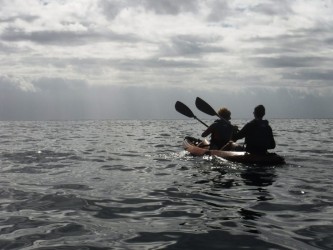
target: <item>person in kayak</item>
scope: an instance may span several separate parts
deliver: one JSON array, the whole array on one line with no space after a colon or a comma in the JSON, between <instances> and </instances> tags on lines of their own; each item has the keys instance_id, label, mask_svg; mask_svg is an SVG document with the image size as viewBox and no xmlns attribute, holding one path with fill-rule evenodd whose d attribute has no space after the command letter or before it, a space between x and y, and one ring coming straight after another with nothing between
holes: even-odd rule
<instances>
[{"instance_id":1,"label":"person in kayak","mask_svg":"<svg viewBox=\"0 0 333 250\"><path fill-rule=\"evenodd\" d=\"M245 150L250 153L255 154L266 154L268 149L274 149L276 145L272 130L267 120L263 120L265 113L265 108L262 104L255 107L253 114L254 114L254 119L246 124L234 137L235 141L240 139L245 138L245 142L246 146Z\"/></svg>"},{"instance_id":2,"label":"person in kayak","mask_svg":"<svg viewBox=\"0 0 333 250\"><path fill-rule=\"evenodd\" d=\"M216 120L202 133L202 137L207 137L205 136L211 135L210 145L210 149L220 149L224 146L232 139L234 127L232 126L230 122L231 116L231 112L226 108L220 108L217 113L221 118L217 120Z\"/></svg>"}]
</instances>

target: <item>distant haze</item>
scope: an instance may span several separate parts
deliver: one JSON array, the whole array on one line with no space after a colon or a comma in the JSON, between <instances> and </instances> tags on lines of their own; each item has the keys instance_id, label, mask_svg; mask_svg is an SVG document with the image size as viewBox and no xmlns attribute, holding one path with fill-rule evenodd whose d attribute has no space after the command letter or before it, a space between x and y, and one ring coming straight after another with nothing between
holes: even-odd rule
<instances>
[{"instance_id":1,"label":"distant haze","mask_svg":"<svg viewBox=\"0 0 333 250\"><path fill-rule=\"evenodd\" d=\"M209 118L194 107L195 98L199 96L216 108L226 106L231 110L233 118L251 118L254 105L263 104L267 107L267 118L333 118L333 2L329 0L317 1L293 0L270 1L184 0L180 1L168 0L80 0L74 1L52 0L0 0L0 120L66 120L89 119L177 119L186 118L175 111L174 104L178 100L188 105L198 117Z\"/></svg>"}]
</instances>

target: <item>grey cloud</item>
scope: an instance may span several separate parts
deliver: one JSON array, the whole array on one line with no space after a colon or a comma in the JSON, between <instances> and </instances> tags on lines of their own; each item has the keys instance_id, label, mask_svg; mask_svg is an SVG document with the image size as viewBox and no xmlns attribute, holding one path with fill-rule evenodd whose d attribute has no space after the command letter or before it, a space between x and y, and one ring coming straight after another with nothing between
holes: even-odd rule
<instances>
[{"instance_id":1,"label":"grey cloud","mask_svg":"<svg viewBox=\"0 0 333 250\"><path fill-rule=\"evenodd\" d=\"M291 0L283 0L285 1L280 0L279 2L274 1L270 1L267 3L261 3L256 5L249 9L253 12L259 13L271 16L277 15L280 16L286 16L294 13L291 6L293 1Z\"/></svg>"},{"instance_id":2,"label":"grey cloud","mask_svg":"<svg viewBox=\"0 0 333 250\"><path fill-rule=\"evenodd\" d=\"M333 45L333 37L331 37L324 40L328 45Z\"/></svg>"},{"instance_id":3,"label":"grey cloud","mask_svg":"<svg viewBox=\"0 0 333 250\"><path fill-rule=\"evenodd\" d=\"M252 59L255 61L261 66L269 68L290 68L315 67L319 65L321 63L328 60L327 58L319 57L314 57L294 56L281 56L277 57L256 57Z\"/></svg>"},{"instance_id":4,"label":"grey cloud","mask_svg":"<svg viewBox=\"0 0 333 250\"><path fill-rule=\"evenodd\" d=\"M246 38L242 40L245 42L263 43L274 44L282 44L284 47L286 44L291 45L289 44L294 44L297 42L300 44L298 45L302 45L302 43L299 43L301 40L309 38L308 35L300 32L294 31L293 32L292 34L287 34L272 36L261 36L257 35L250 38Z\"/></svg>"},{"instance_id":5,"label":"grey cloud","mask_svg":"<svg viewBox=\"0 0 333 250\"><path fill-rule=\"evenodd\" d=\"M184 0L180 1L168 0L158 0L160 1L152 0L144 0L144 4L146 8L155 12L158 14L162 14L175 15L179 14L182 12L191 12L196 13L198 10L198 1L196 0Z\"/></svg>"},{"instance_id":6,"label":"grey cloud","mask_svg":"<svg viewBox=\"0 0 333 250\"><path fill-rule=\"evenodd\" d=\"M114 19L121 11L125 9L136 8L140 9L141 8L155 13L159 15L178 15L184 13L190 13L197 14L202 6L202 5L206 4L211 10L206 19L211 22L216 22L220 21L224 19L232 14L232 10L229 6L228 1L224 0L213 0L208 2L204 2L197 0L184 0L180 1L168 0L146 0L138 1L134 0L122 1L103 1L105 0L99 2L105 16L109 19Z\"/></svg>"},{"instance_id":7,"label":"grey cloud","mask_svg":"<svg viewBox=\"0 0 333 250\"><path fill-rule=\"evenodd\" d=\"M123 60L119 61L118 65L119 65L118 69L125 69L129 71L140 71L144 70L148 68L197 68L202 66L204 66L200 64L195 62L190 62L182 60L178 61L164 60L166 59L150 58L152 59L138 60Z\"/></svg>"},{"instance_id":8,"label":"grey cloud","mask_svg":"<svg viewBox=\"0 0 333 250\"><path fill-rule=\"evenodd\" d=\"M196 68L205 67L202 63L196 61L182 60L168 60L156 57L154 57L143 59L115 59L87 58L71 58L63 59L48 57L43 58L42 60L28 57L25 58L25 62L35 66L46 64L60 69L65 68L70 65L80 71L85 72L89 70L93 69L97 71L104 67L112 68L121 71L142 72L153 69L170 69L174 68L177 69Z\"/></svg>"},{"instance_id":9,"label":"grey cloud","mask_svg":"<svg viewBox=\"0 0 333 250\"><path fill-rule=\"evenodd\" d=\"M211 6L211 11L207 18L208 21L214 22L218 22L225 19L226 18L230 15L232 15L232 11L229 6L228 2L223 0L216 0L218 1L214 1Z\"/></svg>"},{"instance_id":10,"label":"grey cloud","mask_svg":"<svg viewBox=\"0 0 333 250\"><path fill-rule=\"evenodd\" d=\"M19 16L2 17L0 17L0 23L11 23L17 20L22 20L30 23L31 22L32 22L39 18L38 16L34 15L21 15Z\"/></svg>"},{"instance_id":11,"label":"grey cloud","mask_svg":"<svg viewBox=\"0 0 333 250\"><path fill-rule=\"evenodd\" d=\"M265 45L260 45L263 47L257 48L252 50L252 54L260 56L260 55L275 54L281 55L282 54L294 54L298 52L299 52L300 48L294 47L284 47L277 45L268 45L268 43L265 47Z\"/></svg>"},{"instance_id":12,"label":"grey cloud","mask_svg":"<svg viewBox=\"0 0 333 250\"><path fill-rule=\"evenodd\" d=\"M180 14L184 12L197 13L199 8L199 0L184 0L180 1L168 0L144 0L140 1L132 0L123 1L119 0L117 1L111 0L113 1L107 1L103 0L99 2L105 16L109 19L114 19L121 11L125 9L136 8L143 8L146 10L151 11L157 14L164 15L176 15Z\"/></svg>"},{"instance_id":13,"label":"grey cloud","mask_svg":"<svg viewBox=\"0 0 333 250\"><path fill-rule=\"evenodd\" d=\"M307 54L310 52L315 52L322 51L326 50L327 46L330 46L333 40L331 33L331 28L318 27L317 28L305 29L304 28L300 29L291 30L288 34L279 35L275 36L257 36L250 38L245 39L242 41L249 43L255 43L258 47L258 49L254 49L252 53L256 54L260 53L265 54L274 54L272 53L283 55L289 53L293 53L293 55L300 54Z\"/></svg>"},{"instance_id":14,"label":"grey cloud","mask_svg":"<svg viewBox=\"0 0 333 250\"><path fill-rule=\"evenodd\" d=\"M257 48L249 52L255 55L266 54L275 54L284 57L284 55L292 55L303 54L312 49L313 44L318 42L314 41L310 41L309 37L297 34L291 35L283 35L271 37L254 37L250 39L244 39L244 42L251 43L256 43Z\"/></svg>"},{"instance_id":15,"label":"grey cloud","mask_svg":"<svg viewBox=\"0 0 333 250\"><path fill-rule=\"evenodd\" d=\"M0 53L8 54L17 53L25 52L25 50L16 46L12 44L9 44L11 45L1 42L0 43Z\"/></svg>"},{"instance_id":16,"label":"grey cloud","mask_svg":"<svg viewBox=\"0 0 333 250\"><path fill-rule=\"evenodd\" d=\"M42 31L26 32L22 30L14 29L7 28L0 36L2 40L10 42L23 41L30 41L35 43L44 44L58 45L69 46L77 45L89 43L93 41L116 41L137 42L138 40L134 35L128 34L119 34L111 32L103 33L89 32L61 31Z\"/></svg>"},{"instance_id":17,"label":"grey cloud","mask_svg":"<svg viewBox=\"0 0 333 250\"><path fill-rule=\"evenodd\" d=\"M292 73L285 73L282 75L284 79L289 79L305 81L310 81L314 80L316 81L320 81L324 84L328 86L333 86L333 70L324 70L320 69L316 70L310 70L306 69L308 70L300 70L296 72Z\"/></svg>"},{"instance_id":18,"label":"grey cloud","mask_svg":"<svg viewBox=\"0 0 333 250\"><path fill-rule=\"evenodd\" d=\"M126 5L125 2L121 1L107 0L100 0L99 2L99 6L100 5L104 15L109 19L113 19L118 15L120 11L126 8L130 8L131 7L131 3L135 3L132 1L128 1Z\"/></svg>"},{"instance_id":19,"label":"grey cloud","mask_svg":"<svg viewBox=\"0 0 333 250\"><path fill-rule=\"evenodd\" d=\"M219 39L214 38L212 42L212 40L208 38L203 38L191 36L177 36L172 38L169 44L165 44L161 45L161 54L165 56L197 56L201 54L210 53L224 53L228 51L222 47L210 45Z\"/></svg>"},{"instance_id":20,"label":"grey cloud","mask_svg":"<svg viewBox=\"0 0 333 250\"><path fill-rule=\"evenodd\" d=\"M88 84L85 82L81 80L72 79L56 78L47 78L43 77L38 79L33 82L34 86L40 90L41 91L46 93L76 92L80 92L84 91L88 88Z\"/></svg>"}]
</instances>

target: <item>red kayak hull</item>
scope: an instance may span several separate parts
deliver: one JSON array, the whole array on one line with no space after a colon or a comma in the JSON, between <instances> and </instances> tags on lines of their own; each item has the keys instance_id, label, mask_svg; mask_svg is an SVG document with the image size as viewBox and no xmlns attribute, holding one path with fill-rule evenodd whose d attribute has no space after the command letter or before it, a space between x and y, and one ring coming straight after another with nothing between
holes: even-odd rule
<instances>
[{"instance_id":1,"label":"red kayak hull","mask_svg":"<svg viewBox=\"0 0 333 250\"><path fill-rule=\"evenodd\" d=\"M268 153L264 155L258 155L250 154L244 151L231 151L213 150L209 150L209 147L207 141L201 142L200 140L190 137L186 137L183 142L184 149L190 153L195 156L212 155L217 156L229 161L234 162L247 164L272 165L284 164L285 162L284 158L275 153Z\"/></svg>"}]
</instances>

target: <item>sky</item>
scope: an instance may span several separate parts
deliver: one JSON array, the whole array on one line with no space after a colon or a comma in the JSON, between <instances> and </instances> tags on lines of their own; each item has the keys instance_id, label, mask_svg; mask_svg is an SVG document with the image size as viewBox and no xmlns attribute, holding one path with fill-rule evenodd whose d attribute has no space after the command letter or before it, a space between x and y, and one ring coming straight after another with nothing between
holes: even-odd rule
<instances>
[{"instance_id":1,"label":"sky","mask_svg":"<svg viewBox=\"0 0 333 250\"><path fill-rule=\"evenodd\" d=\"M67 0L0 0L0 120L63 120L98 119L187 119L173 108L176 101L184 102L198 117L209 118L195 108L194 102L198 95L216 109L225 106L231 110L233 118L251 118L253 109L258 104L266 105L266 118L333 118L333 0L180 0Z\"/></svg>"}]
</instances>

